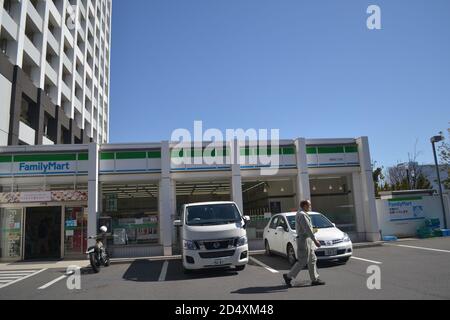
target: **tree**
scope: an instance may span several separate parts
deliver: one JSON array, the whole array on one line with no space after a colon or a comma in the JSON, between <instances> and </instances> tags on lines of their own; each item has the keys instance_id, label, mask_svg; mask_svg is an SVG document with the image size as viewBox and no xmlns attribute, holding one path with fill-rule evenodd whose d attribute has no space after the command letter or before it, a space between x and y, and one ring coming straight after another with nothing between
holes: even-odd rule
<instances>
[{"instance_id":1,"label":"tree","mask_svg":"<svg viewBox=\"0 0 450 320\"><path fill-rule=\"evenodd\" d=\"M439 155L442 165L444 165L449 174L448 173L449 178L443 181L444 186L446 189L450 189L450 147L450 143L446 142L443 142L439 147ZM450 139L450 127L448 130L448 135Z\"/></svg>"},{"instance_id":2,"label":"tree","mask_svg":"<svg viewBox=\"0 0 450 320\"><path fill-rule=\"evenodd\" d=\"M384 181L383 168L381 167L377 167L373 172L373 179L374 183L375 195L377 197L379 197L379 192L384 190L384 185L383 183Z\"/></svg>"},{"instance_id":3,"label":"tree","mask_svg":"<svg viewBox=\"0 0 450 320\"><path fill-rule=\"evenodd\" d=\"M414 190L431 189L432 187L431 183L426 177L423 172L422 168L417 161L420 154L417 150L417 140L416 142L413 153L408 153L408 162L404 163L400 163L395 166L388 168L386 174L389 186L388 189L393 191L404 190Z\"/></svg>"}]
</instances>

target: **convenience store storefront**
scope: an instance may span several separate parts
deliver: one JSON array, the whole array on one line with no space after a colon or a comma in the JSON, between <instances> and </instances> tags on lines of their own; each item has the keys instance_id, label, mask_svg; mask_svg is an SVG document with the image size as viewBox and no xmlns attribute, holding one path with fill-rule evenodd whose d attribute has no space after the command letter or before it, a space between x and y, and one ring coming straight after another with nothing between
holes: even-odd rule
<instances>
[{"instance_id":1,"label":"convenience store storefront","mask_svg":"<svg viewBox=\"0 0 450 320\"><path fill-rule=\"evenodd\" d=\"M210 158L222 160L217 163L196 161L190 164L180 163L179 158L185 157L198 161L205 149L189 148L188 152L180 152L170 143L86 145L0 147L0 260L15 260L77 258L83 257L87 246L94 244L87 236L97 234L100 226L107 225L109 232L108 245L113 257L140 257L160 255L171 255L178 241L173 222L178 216L180 207L185 203L201 201L231 200L236 202L244 214L253 217L248 228L249 239L260 239L262 230L272 214L295 210L302 199L312 199L314 209L327 215L356 241L377 241L379 237L368 138L307 140L300 139L279 141L279 147L270 151L278 156L278 171L269 177L260 171L268 165L258 158L262 149L229 143L210 154ZM239 162L229 162L232 154L239 155Z\"/></svg>"}]
</instances>

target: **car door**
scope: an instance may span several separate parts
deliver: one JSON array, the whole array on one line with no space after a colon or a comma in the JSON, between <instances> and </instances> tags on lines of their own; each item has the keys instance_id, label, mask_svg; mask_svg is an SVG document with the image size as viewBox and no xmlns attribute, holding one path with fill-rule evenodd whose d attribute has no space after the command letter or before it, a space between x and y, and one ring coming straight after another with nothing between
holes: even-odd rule
<instances>
[{"instance_id":1,"label":"car door","mask_svg":"<svg viewBox=\"0 0 450 320\"><path fill-rule=\"evenodd\" d=\"M266 231L265 237L269 243L269 244L271 251L277 251L275 247L276 247L275 240L275 236L277 225L278 227L279 216L273 216Z\"/></svg>"},{"instance_id":2,"label":"car door","mask_svg":"<svg viewBox=\"0 0 450 320\"><path fill-rule=\"evenodd\" d=\"M278 227L280 227L283 229L278 228L276 234L279 240L277 241L278 243L277 251L281 253L286 254L287 243L289 242L289 236L290 234L287 222L285 217L280 217L279 221L278 222Z\"/></svg>"}]
</instances>

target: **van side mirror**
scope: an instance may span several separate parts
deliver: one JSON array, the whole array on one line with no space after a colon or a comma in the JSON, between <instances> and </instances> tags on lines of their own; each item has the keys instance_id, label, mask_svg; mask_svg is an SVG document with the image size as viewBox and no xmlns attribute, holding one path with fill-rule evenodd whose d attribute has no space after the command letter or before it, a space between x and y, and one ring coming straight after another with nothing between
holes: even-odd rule
<instances>
[{"instance_id":1,"label":"van side mirror","mask_svg":"<svg viewBox=\"0 0 450 320\"><path fill-rule=\"evenodd\" d=\"M177 227L181 227L182 225L182 221L180 220L175 220L173 223L174 226Z\"/></svg>"},{"instance_id":2,"label":"van side mirror","mask_svg":"<svg viewBox=\"0 0 450 320\"><path fill-rule=\"evenodd\" d=\"M251 217L249 216L244 216L244 220L247 222L251 221Z\"/></svg>"},{"instance_id":3,"label":"van side mirror","mask_svg":"<svg viewBox=\"0 0 450 320\"><path fill-rule=\"evenodd\" d=\"M336 227L336 224L334 223L331 224L335 227Z\"/></svg>"}]
</instances>

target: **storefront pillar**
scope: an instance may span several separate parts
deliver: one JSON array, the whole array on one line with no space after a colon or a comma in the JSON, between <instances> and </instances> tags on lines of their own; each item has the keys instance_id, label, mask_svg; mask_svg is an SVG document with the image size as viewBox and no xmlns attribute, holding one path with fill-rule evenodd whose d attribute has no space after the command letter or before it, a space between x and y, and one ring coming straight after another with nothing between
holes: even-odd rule
<instances>
[{"instance_id":1,"label":"storefront pillar","mask_svg":"<svg viewBox=\"0 0 450 320\"><path fill-rule=\"evenodd\" d=\"M170 172L171 163L170 152L170 147L169 142L163 141L161 145L161 179L159 187L159 203L160 225L160 231L161 243L163 247L164 256L168 256L172 255L172 217L175 213L175 209L173 206L174 200L173 190Z\"/></svg>"},{"instance_id":2,"label":"storefront pillar","mask_svg":"<svg viewBox=\"0 0 450 320\"><path fill-rule=\"evenodd\" d=\"M306 148L306 140L303 138L299 138L295 140L296 152L297 163L296 163L298 171L297 182L296 191L297 189L297 197L298 203L295 205L298 207L300 202L306 200L311 200L310 183L309 178Z\"/></svg>"},{"instance_id":3,"label":"storefront pillar","mask_svg":"<svg viewBox=\"0 0 450 320\"><path fill-rule=\"evenodd\" d=\"M366 241L370 241L374 242L380 240L380 233L378 224L373 177L373 173L368 138L366 137L362 137L357 139L359 157L361 172L361 182L363 199L364 221L365 225Z\"/></svg>"},{"instance_id":4,"label":"storefront pillar","mask_svg":"<svg viewBox=\"0 0 450 320\"><path fill-rule=\"evenodd\" d=\"M232 169L231 190L231 195L232 199L237 205L240 211L243 213L243 204L242 187L242 183L240 163L239 158L240 160L240 150L239 143L235 140L231 142L231 148L232 152L231 154L232 158L231 171Z\"/></svg>"},{"instance_id":5,"label":"storefront pillar","mask_svg":"<svg viewBox=\"0 0 450 320\"><path fill-rule=\"evenodd\" d=\"M88 228L87 226L88 237L96 235L98 230L97 226L98 214L99 194L98 190L99 186L99 161L98 157L99 149L97 143L90 143L88 151L89 162L88 177ZM88 239L88 247L95 245L95 239Z\"/></svg>"},{"instance_id":6,"label":"storefront pillar","mask_svg":"<svg viewBox=\"0 0 450 320\"><path fill-rule=\"evenodd\" d=\"M364 196L362 191L361 180L361 174L358 172L353 172L352 174L353 194L355 210L356 220L356 226L357 238L358 242L365 241L366 236L365 233L364 200Z\"/></svg>"}]
</instances>

